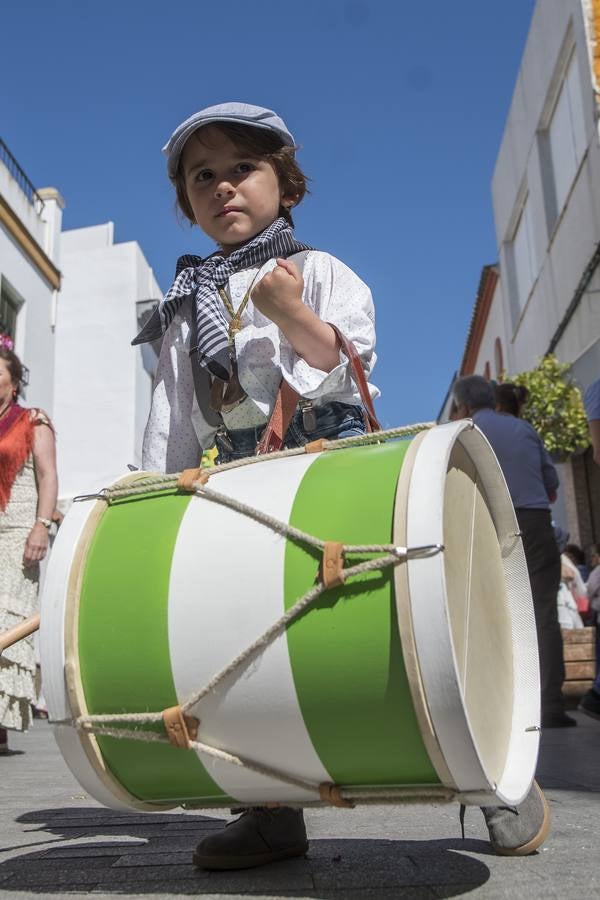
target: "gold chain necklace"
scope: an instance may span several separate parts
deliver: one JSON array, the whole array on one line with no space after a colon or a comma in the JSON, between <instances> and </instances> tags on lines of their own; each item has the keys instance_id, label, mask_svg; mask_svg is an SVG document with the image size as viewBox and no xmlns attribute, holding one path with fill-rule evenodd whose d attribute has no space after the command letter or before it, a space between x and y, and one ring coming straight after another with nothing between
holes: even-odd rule
<instances>
[{"instance_id":1,"label":"gold chain necklace","mask_svg":"<svg viewBox=\"0 0 600 900\"><path fill-rule=\"evenodd\" d=\"M256 273L239 306L236 312L234 311L232 303L224 288L218 286L218 292L231 319L228 325L228 336L230 348L234 346L236 334L242 329L241 317L246 307L260 269Z\"/></svg>"}]
</instances>

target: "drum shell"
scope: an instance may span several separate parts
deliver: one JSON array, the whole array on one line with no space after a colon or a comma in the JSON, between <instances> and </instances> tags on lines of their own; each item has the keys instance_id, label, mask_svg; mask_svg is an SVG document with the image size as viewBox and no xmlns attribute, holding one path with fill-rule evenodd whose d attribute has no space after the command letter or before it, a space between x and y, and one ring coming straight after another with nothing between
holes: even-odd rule
<instances>
[{"instance_id":1,"label":"drum shell","mask_svg":"<svg viewBox=\"0 0 600 900\"><path fill-rule=\"evenodd\" d=\"M56 560L57 569L68 570L68 588L62 602L67 690L61 707L70 714L119 713L161 709L182 702L240 652L316 581L319 554L274 532L245 515L202 497L158 496L121 500L108 509L102 500L79 504L71 524ZM423 678L410 647L408 673L404 660L411 641L398 624L399 570L389 569L327 592L286 632L191 711L200 719L201 741L315 783L335 782L357 795L386 797L447 796L451 793L495 799L496 788L481 765L458 784L439 750L435 727L423 725L437 702L423 695ZM401 521L408 522L413 471L422 439L264 462L214 475L209 486L316 536L351 544L390 544ZM263 802L310 803L319 801L318 790L307 790L218 761L205 753L103 737L77 736L84 753L73 749L73 734L68 732L66 757L84 783L91 769L92 792L104 803L151 808L183 803L203 806ZM416 560L404 569L405 573L431 571L431 602L442 610L447 606L443 554L438 561ZM445 438L449 453L438 461L439 483L446 484L450 452L464 428ZM444 532L444 497L431 512L431 532ZM414 456L405 474L404 499L400 487L406 454ZM444 641L453 657L452 634L447 625ZM61 610L55 593L43 602ZM451 703L462 705L460 683ZM51 666L56 668L58 651L54 645Z\"/></svg>"}]
</instances>

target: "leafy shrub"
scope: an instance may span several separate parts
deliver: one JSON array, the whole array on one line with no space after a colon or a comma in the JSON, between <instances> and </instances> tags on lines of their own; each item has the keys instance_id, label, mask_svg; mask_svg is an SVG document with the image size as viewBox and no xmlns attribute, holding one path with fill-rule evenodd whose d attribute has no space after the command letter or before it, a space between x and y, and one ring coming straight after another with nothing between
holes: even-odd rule
<instances>
[{"instance_id":1,"label":"leafy shrub","mask_svg":"<svg viewBox=\"0 0 600 900\"><path fill-rule=\"evenodd\" d=\"M552 353L541 359L534 369L511 376L505 376L504 380L526 387L529 392L528 398L522 409L522 415L539 433L547 450L554 456L564 458L575 452L586 448L590 444L589 431L580 390L568 376L570 364L561 364Z\"/></svg>"}]
</instances>

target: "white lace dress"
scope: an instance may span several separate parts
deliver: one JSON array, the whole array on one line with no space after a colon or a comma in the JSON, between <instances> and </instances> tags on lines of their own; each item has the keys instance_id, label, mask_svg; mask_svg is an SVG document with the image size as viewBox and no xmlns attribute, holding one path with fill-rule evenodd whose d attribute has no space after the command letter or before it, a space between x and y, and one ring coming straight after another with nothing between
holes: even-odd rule
<instances>
[{"instance_id":1,"label":"white lace dress","mask_svg":"<svg viewBox=\"0 0 600 900\"><path fill-rule=\"evenodd\" d=\"M37 491L31 454L13 483L10 499L4 511L0 512L0 633L16 625L36 612L39 577L39 563L24 569L22 560L26 540L36 518ZM32 715L31 707L36 698L35 683L35 664L33 638L29 637L8 648L0 657L0 727L26 731L30 724Z\"/></svg>"}]
</instances>

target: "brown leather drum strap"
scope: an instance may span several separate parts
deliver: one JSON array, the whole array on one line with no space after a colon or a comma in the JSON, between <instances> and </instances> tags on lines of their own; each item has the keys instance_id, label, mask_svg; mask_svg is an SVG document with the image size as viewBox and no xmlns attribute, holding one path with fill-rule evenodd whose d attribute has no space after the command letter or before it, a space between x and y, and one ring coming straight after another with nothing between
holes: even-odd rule
<instances>
[{"instance_id":1,"label":"brown leather drum strap","mask_svg":"<svg viewBox=\"0 0 600 900\"><path fill-rule=\"evenodd\" d=\"M271 418L256 448L256 456L279 450L283 447L284 438L301 396L282 378ZM363 406L365 410L367 431L381 431L381 426L377 419L360 358L353 343L347 339L337 327L331 323L327 323L332 327L351 366L353 380L358 388Z\"/></svg>"},{"instance_id":2,"label":"brown leather drum strap","mask_svg":"<svg viewBox=\"0 0 600 900\"><path fill-rule=\"evenodd\" d=\"M256 448L256 456L279 450L283 447L284 438L301 396L282 378L276 399L274 408L270 419Z\"/></svg>"},{"instance_id":3,"label":"brown leather drum strap","mask_svg":"<svg viewBox=\"0 0 600 900\"><path fill-rule=\"evenodd\" d=\"M372 400L369 391L362 363L353 343L346 338L340 330L336 326L329 322L328 324L333 328L341 344L342 348L350 363L352 372L352 376L359 391L362 403L366 413L368 431L377 431L381 430L381 426L376 416Z\"/></svg>"}]
</instances>

